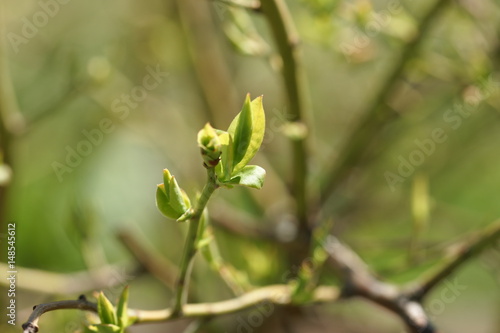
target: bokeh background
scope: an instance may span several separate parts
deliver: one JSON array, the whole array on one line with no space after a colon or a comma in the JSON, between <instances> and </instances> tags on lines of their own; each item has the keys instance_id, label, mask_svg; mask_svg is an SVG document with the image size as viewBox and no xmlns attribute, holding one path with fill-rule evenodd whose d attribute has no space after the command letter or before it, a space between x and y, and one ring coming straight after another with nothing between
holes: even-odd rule
<instances>
[{"instance_id":1,"label":"bokeh background","mask_svg":"<svg viewBox=\"0 0 500 333\"><path fill-rule=\"evenodd\" d=\"M208 120L216 128L225 128L240 109L246 93L263 95L268 127L263 146L255 161L269 172L262 191L239 189L217 192L209 206L214 219L278 232L285 241L294 230L293 203L285 185L291 178L291 158L288 141L282 133L288 114L275 44L262 14L235 8L222 1L105 1L53 0L27 1L3 0L1 4L2 40L2 119L13 132L2 139L0 160L1 216L4 235L7 222L17 223L16 265L37 270L18 274L17 328L7 324L5 278L1 283L1 332L19 332L35 303L77 297L78 277L104 269L106 282L100 286L113 299L124 285L131 285L131 307L154 309L170 306L172 291L149 273L140 268L117 235L127 233L174 264L179 262L186 226L166 219L155 209L155 184L162 182L162 169L168 167L191 198L201 189L205 174L196 144L196 134ZM487 226L500 215L499 195L500 89L500 5L494 1L450 1L428 28L420 47L415 51L386 102L396 114L370 143L368 158L353 167L351 175L330 198L323 214L334 218L334 233L357 251L381 277L400 283L410 281L443 256L441 250L463 236ZM418 34L420 21L434 1L303 0L287 1L299 33L310 98L309 184L314 194L363 113L367 110L401 56L404 45ZM442 331L500 333L500 242L448 280L463 287L452 301L443 300L446 283L432 294L425 305ZM252 284L284 283L283 276L297 268L288 266L281 248L269 241L236 235L225 228L215 228L223 258L247 274ZM316 332L391 332L404 330L398 319L367 302L353 300L307 309L311 319L295 323L299 331ZM232 293L200 257L194 271L195 301L214 301L230 298ZM76 332L86 319L78 311L56 311L41 318L41 330L47 332ZM213 319L200 332L240 332L240 322L257 309ZM178 322L132 327L129 332L181 332L190 322L183 320ZM286 332L270 318L252 332ZM388 183L388 172L397 175L403 160L411 166L396 183ZM2 239L1 261L6 261L6 241ZM441 129L441 143L432 138L435 130ZM421 146L423 142L435 147L426 153ZM41 280L40 271L54 273ZM336 283L327 275L324 283Z\"/></svg>"}]
</instances>

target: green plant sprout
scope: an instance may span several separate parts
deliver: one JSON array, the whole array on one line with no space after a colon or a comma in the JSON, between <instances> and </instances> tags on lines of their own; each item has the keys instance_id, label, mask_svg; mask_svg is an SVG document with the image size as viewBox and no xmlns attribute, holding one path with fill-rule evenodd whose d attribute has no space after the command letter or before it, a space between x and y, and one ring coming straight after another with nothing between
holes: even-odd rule
<instances>
[{"instance_id":1,"label":"green plant sprout","mask_svg":"<svg viewBox=\"0 0 500 333\"><path fill-rule=\"evenodd\" d=\"M134 323L135 318L128 316L128 307L129 289L127 285L123 290L117 304L116 309L102 291L99 294L97 305L97 310L99 318L101 322L100 324L93 324L86 327L86 333L92 333L96 332L101 333L124 333L126 328Z\"/></svg>"},{"instance_id":2,"label":"green plant sprout","mask_svg":"<svg viewBox=\"0 0 500 333\"><path fill-rule=\"evenodd\" d=\"M158 185L156 193L156 204L161 213L167 217L181 222L189 220L189 227L181 261L179 277L176 284L176 292L173 310L174 316L180 316L182 312L182 306L186 303L188 280L194 256L199 248L199 244L206 224L203 216L209 199L215 190L220 187L231 188L236 185L244 186L258 189L262 188L266 172L262 167L248 164L258 151L263 141L265 129L265 116L261 96L251 101L248 93L241 111L231 123L227 131L215 129L208 123L199 131L197 140L203 160L203 165L207 171L207 180L201 194L193 206L184 190L180 188L176 180L166 168L163 173L164 182Z\"/></svg>"}]
</instances>

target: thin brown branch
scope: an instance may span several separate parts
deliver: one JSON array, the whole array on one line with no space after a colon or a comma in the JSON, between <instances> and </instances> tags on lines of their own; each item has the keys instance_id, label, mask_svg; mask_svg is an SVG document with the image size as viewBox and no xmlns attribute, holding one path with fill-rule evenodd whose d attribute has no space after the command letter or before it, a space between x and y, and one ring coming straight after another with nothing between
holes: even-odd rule
<instances>
[{"instance_id":1,"label":"thin brown branch","mask_svg":"<svg viewBox=\"0 0 500 333\"><path fill-rule=\"evenodd\" d=\"M28 319L22 326L24 333L35 333L39 330L38 326L38 322L41 316L45 313L51 311L65 309L76 309L80 310L85 311L97 312L97 304L87 301L85 297L81 295L78 300L70 300L60 301L48 303L37 305L33 308L33 312Z\"/></svg>"},{"instance_id":2,"label":"thin brown branch","mask_svg":"<svg viewBox=\"0 0 500 333\"><path fill-rule=\"evenodd\" d=\"M273 310L275 305L290 305L292 301L293 288L288 285L272 285L253 290L233 299L211 303L187 304L183 306L180 317L173 314L173 310L169 308L161 310L151 311L129 309L129 316L135 318L135 323L163 322L180 318L192 318L207 317L228 314L240 311L255 306L270 306ZM95 312L97 311L97 305L87 301L84 297L80 297L78 300L62 301L37 305L34 309L27 322L23 324L24 333L33 333L38 332L38 322L41 316L47 312L62 309L77 309ZM323 286L319 286L314 292L312 299L309 303L326 303L336 301L339 297L339 292L335 287Z\"/></svg>"},{"instance_id":3,"label":"thin brown branch","mask_svg":"<svg viewBox=\"0 0 500 333\"><path fill-rule=\"evenodd\" d=\"M344 285L342 292L342 297L361 297L371 301L389 310L398 316L405 324L410 332L415 333L436 333L437 331L433 327L421 304L408 298L401 292L397 286L380 281L369 271L368 267L358 255L351 249L332 236L328 237L324 247L329 255L329 259L332 266L336 269L339 276L343 281Z\"/></svg>"},{"instance_id":4,"label":"thin brown branch","mask_svg":"<svg viewBox=\"0 0 500 333\"><path fill-rule=\"evenodd\" d=\"M426 273L420 282L412 282L406 289L406 294L412 299L420 301L433 289L471 259L475 257L500 237L500 219L490 225L467 241L454 245L450 246L452 254L439 268L430 273Z\"/></svg>"},{"instance_id":5,"label":"thin brown branch","mask_svg":"<svg viewBox=\"0 0 500 333\"><path fill-rule=\"evenodd\" d=\"M178 269L176 265L171 262L153 249L149 248L143 243L140 242L132 233L122 229L117 235L118 238L141 265L149 272L166 286L173 290L178 273Z\"/></svg>"},{"instance_id":6,"label":"thin brown branch","mask_svg":"<svg viewBox=\"0 0 500 333\"><path fill-rule=\"evenodd\" d=\"M344 285L342 291L342 297L362 297L382 306L394 313L403 320L410 332L418 333L427 332L439 332L433 326L423 308L422 303L423 297L460 267L487 247L500 237L500 220L493 223L470 239L454 246L453 255L439 268L431 274L427 274L420 282L412 282L406 287L402 288L379 280L370 272L368 267L360 257L351 249L331 235L323 246L329 255L330 262L336 270Z\"/></svg>"}]
</instances>

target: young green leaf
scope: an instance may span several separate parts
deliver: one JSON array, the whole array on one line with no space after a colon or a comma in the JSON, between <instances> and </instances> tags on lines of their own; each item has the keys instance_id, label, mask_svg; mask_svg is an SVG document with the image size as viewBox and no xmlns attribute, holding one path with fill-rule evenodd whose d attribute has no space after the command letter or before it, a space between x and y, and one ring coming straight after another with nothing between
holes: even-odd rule
<instances>
[{"instance_id":1,"label":"young green leaf","mask_svg":"<svg viewBox=\"0 0 500 333\"><path fill-rule=\"evenodd\" d=\"M251 136L252 136L253 124L251 105L250 97L248 93L247 95L241 111L234 119L230 125L228 129L228 133L232 136L234 141L233 150L234 154L233 161L233 170L236 165L241 162L247 151L250 144Z\"/></svg>"},{"instance_id":2,"label":"young green leaf","mask_svg":"<svg viewBox=\"0 0 500 333\"><path fill-rule=\"evenodd\" d=\"M179 217L177 212L172 208L169 202L166 190L164 184L160 184L157 186L156 197L156 204L159 211L165 216L173 219L177 219Z\"/></svg>"},{"instance_id":3,"label":"young green leaf","mask_svg":"<svg viewBox=\"0 0 500 333\"><path fill-rule=\"evenodd\" d=\"M183 193L176 180L173 176L172 179L170 186L170 205L178 212L182 215L185 212L190 208L190 202L189 205L186 205L186 197Z\"/></svg>"},{"instance_id":4,"label":"young green leaf","mask_svg":"<svg viewBox=\"0 0 500 333\"><path fill-rule=\"evenodd\" d=\"M170 199L170 184L172 180L173 177L168 169L164 169L163 172L163 177L164 191L168 202Z\"/></svg>"},{"instance_id":5,"label":"young green leaf","mask_svg":"<svg viewBox=\"0 0 500 333\"><path fill-rule=\"evenodd\" d=\"M222 147L221 163L218 164L216 168L217 178L223 181L229 180L232 170L233 157L234 153L233 146L233 140L231 136L228 132L223 131L219 131L219 139L221 143Z\"/></svg>"},{"instance_id":6,"label":"young green leaf","mask_svg":"<svg viewBox=\"0 0 500 333\"><path fill-rule=\"evenodd\" d=\"M228 128L228 132L234 141L233 146L233 155L231 173L235 173L242 169L253 158L260 147L264 138L265 126L265 116L262 101L262 96L258 97L252 101L250 101L250 96L248 93L241 111L234 119Z\"/></svg>"},{"instance_id":7,"label":"young green leaf","mask_svg":"<svg viewBox=\"0 0 500 333\"><path fill-rule=\"evenodd\" d=\"M164 169L163 171L164 189L167 199L170 203L173 208L179 211L184 211L190 208L190 204L189 199L186 200L182 190L179 186L174 176L172 176L168 169Z\"/></svg>"},{"instance_id":8,"label":"young green leaf","mask_svg":"<svg viewBox=\"0 0 500 333\"><path fill-rule=\"evenodd\" d=\"M156 193L156 204L161 213L166 216L173 219L177 219L185 214L190 209L191 205L189 198L183 190L179 186L176 180L166 168L163 172L164 183L158 185Z\"/></svg>"},{"instance_id":9,"label":"young green leaf","mask_svg":"<svg viewBox=\"0 0 500 333\"><path fill-rule=\"evenodd\" d=\"M115 310L112 304L106 297L103 292L100 292L97 305L98 305L98 314L102 324L110 324L115 325L117 324L117 320Z\"/></svg>"},{"instance_id":10,"label":"young green leaf","mask_svg":"<svg viewBox=\"0 0 500 333\"><path fill-rule=\"evenodd\" d=\"M253 165L248 165L242 169L232 176L231 180L224 184L235 185L239 185L259 189L261 189L263 185L266 172L262 167Z\"/></svg>"},{"instance_id":11,"label":"young green leaf","mask_svg":"<svg viewBox=\"0 0 500 333\"><path fill-rule=\"evenodd\" d=\"M118 324L120 327L124 328L129 325L128 324L129 320L127 312L128 308L129 288L127 285L123 290L117 304L116 312Z\"/></svg>"}]
</instances>

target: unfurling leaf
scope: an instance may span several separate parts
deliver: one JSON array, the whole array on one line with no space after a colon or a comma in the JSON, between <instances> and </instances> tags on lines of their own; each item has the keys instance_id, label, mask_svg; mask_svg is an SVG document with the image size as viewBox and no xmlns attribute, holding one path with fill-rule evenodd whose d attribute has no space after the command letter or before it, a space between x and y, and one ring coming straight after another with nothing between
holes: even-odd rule
<instances>
[{"instance_id":1,"label":"unfurling leaf","mask_svg":"<svg viewBox=\"0 0 500 333\"><path fill-rule=\"evenodd\" d=\"M234 153L233 146L233 139L229 133L224 131L220 131L219 137L222 147L221 163L218 164L216 168L216 172L219 179L223 181L229 180L232 170L233 157Z\"/></svg>"},{"instance_id":2,"label":"unfurling leaf","mask_svg":"<svg viewBox=\"0 0 500 333\"><path fill-rule=\"evenodd\" d=\"M185 192L180 188L176 180L167 169L164 169L164 183L157 186L156 197L156 204L161 213L167 217L174 219L178 219L189 211L191 204L189 199Z\"/></svg>"},{"instance_id":3,"label":"unfurling leaf","mask_svg":"<svg viewBox=\"0 0 500 333\"><path fill-rule=\"evenodd\" d=\"M112 304L106 297L102 291L99 295L98 302L98 314L102 324L108 324L117 325L117 320L115 310Z\"/></svg>"},{"instance_id":4,"label":"unfurling leaf","mask_svg":"<svg viewBox=\"0 0 500 333\"><path fill-rule=\"evenodd\" d=\"M263 185L266 172L263 168L258 166L252 165L248 165L233 175L231 179L226 183L222 184L235 185L239 185L259 189L261 189Z\"/></svg>"},{"instance_id":5,"label":"unfurling leaf","mask_svg":"<svg viewBox=\"0 0 500 333\"><path fill-rule=\"evenodd\" d=\"M116 313L118 325L123 328L129 326L129 320L127 312L128 308L129 288L127 285L123 290L119 299L117 306Z\"/></svg>"},{"instance_id":6,"label":"unfurling leaf","mask_svg":"<svg viewBox=\"0 0 500 333\"><path fill-rule=\"evenodd\" d=\"M264 137L265 127L265 116L262 101L262 95L250 102L250 96L248 93L241 111L234 119L228 128L228 132L233 140L233 148L232 146L233 157L230 163L232 167L228 178L232 178L232 175L243 169L251 159L255 156L261 145Z\"/></svg>"},{"instance_id":7,"label":"unfurling leaf","mask_svg":"<svg viewBox=\"0 0 500 333\"><path fill-rule=\"evenodd\" d=\"M166 190L164 184L160 184L157 186L156 197L156 203L157 207L161 213L165 216L174 219L178 219L177 212L170 206Z\"/></svg>"}]
</instances>

